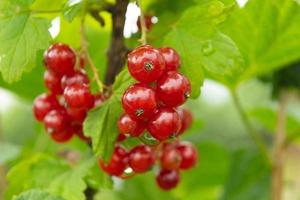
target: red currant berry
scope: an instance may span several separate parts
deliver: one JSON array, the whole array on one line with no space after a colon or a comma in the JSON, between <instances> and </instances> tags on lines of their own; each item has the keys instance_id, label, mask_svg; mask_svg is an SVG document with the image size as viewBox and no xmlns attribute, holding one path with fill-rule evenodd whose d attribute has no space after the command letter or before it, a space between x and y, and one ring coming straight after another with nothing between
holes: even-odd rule
<instances>
[{"instance_id":1,"label":"red currant berry","mask_svg":"<svg viewBox=\"0 0 300 200\"><path fill-rule=\"evenodd\" d=\"M72 129L74 134L75 133L82 141L89 142L90 140L90 138L85 136L83 133L83 129L82 124L74 123L76 124L72 124Z\"/></svg>"},{"instance_id":2,"label":"red currant berry","mask_svg":"<svg viewBox=\"0 0 300 200\"><path fill-rule=\"evenodd\" d=\"M179 169L180 164L182 159L180 154L178 150L173 146L175 145L166 145L168 146L164 147L160 156L160 162L161 168L171 170L175 170Z\"/></svg>"},{"instance_id":3,"label":"red currant berry","mask_svg":"<svg viewBox=\"0 0 300 200\"><path fill-rule=\"evenodd\" d=\"M68 86L65 88L64 93L64 97L66 102L69 107L75 108L79 108L84 109L84 108L89 109L87 108L92 108L94 104L94 97L91 93L87 85L83 84L73 84L75 85Z\"/></svg>"},{"instance_id":4,"label":"red currant berry","mask_svg":"<svg viewBox=\"0 0 300 200\"><path fill-rule=\"evenodd\" d=\"M128 155L126 151L122 146L118 145L117 147L116 145L114 152L110 161L108 164L105 164L102 159L101 161L100 159L99 164L103 171L104 171L111 175L118 176L122 175L127 166L128 162Z\"/></svg>"},{"instance_id":5,"label":"red currant berry","mask_svg":"<svg viewBox=\"0 0 300 200\"><path fill-rule=\"evenodd\" d=\"M38 121L43 121L44 118L51 110L56 109L59 107L58 101L57 101L56 97L52 95L48 95L44 93L35 98L33 106L33 110L35 117Z\"/></svg>"},{"instance_id":6,"label":"red currant berry","mask_svg":"<svg viewBox=\"0 0 300 200\"><path fill-rule=\"evenodd\" d=\"M161 189L165 190L169 190L176 187L179 182L180 178L180 175L178 171L174 170L167 170L161 169L156 177L157 184L158 184Z\"/></svg>"},{"instance_id":7,"label":"red currant berry","mask_svg":"<svg viewBox=\"0 0 300 200\"><path fill-rule=\"evenodd\" d=\"M164 58L166 71L175 71L179 68L180 64L180 57L178 53L172 48L164 47L166 48L160 48L159 51L163 57Z\"/></svg>"},{"instance_id":8,"label":"red currant berry","mask_svg":"<svg viewBox=\"0 0 300 200\"><path fill-rule=\"evenodd\" d=\"M181 121L178 114L177 113L174 109L168 108L160 108L155 115L148 124L148 128L147 128L150 134L155 138L161 141L165 140L169 138L177 136L177 134L181 127Z\"/></svg>"},{"instance_id":9,"label":"red currant berry","mask_svg":"<svg viewBox=\"0 0 300 200\"><path fill-rule=\"evenodd\" d=\"M70 125L70 121L69 117L64 109L58 109L50 111L45 117L44 120L44 124L47 132L51 134L53 133L57 133L62 132L68 129Z\"/></svg>"},{"instance_id":10,"label":"red currant berry","mask_svg":"<svg viewBox=\"0 0 300 200\"><path fill-rule=\"evenodd\" d=\"M181 109L180 107L176 109L178 114L179 115L182 122L182 124L181 128L179 132L179 134L181 134L188 129L191 125L193 121L193 117L191 112L189 110L182 108Z\"/></svg>"},{"instance_id":11,"label":"red currant berry","mask_svg":"<svg viewBox=\"0 0 300 200\"><path fill-rule=\"evenodd\" d=\"M138 122L132 119L129 115L125 114L124 114L119 118L118 122L118 126L120 133L125 135L128 134L132 136L132 137L136 137L138 136L144 131L145 127L144 123L140 122Z\"/></svg>"},{"instance_id":12,"label":"red currant berry","mask_svg":"<svg viewBox=\"0 0 300 200\"><path fill-rule=\"evenodd\" d=\"M55 74L55 73L48 70L46 70L44 74L44 78L45 86L49 89L51 93L56 95L58 94L62 94L63 91L61 87L60 80L61 82L61 78L60 76Z\"/></svg>"},{"instance_id":13,"label":"red currant berry","mask_svg":"<svg viewBox=\"0 0 300 200\"><path fill-rule=\"evenodd\" d=\"M157 95L160 101L161 100L166 106L171 107L176 107L182 105L187 99L190 96L191 88L189 80L184 76L180 74L175 71L169 71L158 81L157 86Z\"/></svg>"},{"instance_id":14,"label":"red currant berry","mask_svg":"<svg viewBox=\"0 0 300 200\"><path fill-rule=\"evenodd\" d=\"M94 95L95 102L94 103L94 107L97 107L103 104L106 99L104 95L101 93L97 93L99 94Z\"/></svg>"},{"instance_id":15,"label":"red currant berry","mask_svg":"<svg viewBox=\"0 0 300 200\"><path fill-rule=\"evenodd\" d=\"M151 148L149 146L143 145L138 145L129 152L129 165L135 173L142 173L148 170L154 165L155 161L155 155Z\"/></svg>"},{"instance_id":16,"label":"red currant berry","mask_svg":"<svg viewBox=\"0 0 300 200\"><path fill-rule=\"evenodd\" d=\"M85 58L83 54L81 54L80 57L79 63L81 68L85 68Z\"/></svg>"},{"instance_id":17,"label":"red currant berry","mask_svg":"<svg viewBox=\"0 0 300 200\"><path fill-rule=\"evenodd\" d=\"M198 156L196 148L190 143L188 142L179 142L177 148L177 149L180 153L182 158L182 160L180 164L180 169L189 169L193 167L197 162L197 160Z\"/></svg>"},{"instance_id":18,"label":"red currant berry","mask_svg":"<svg viewBox=\"0 0 300 200\"><path fill-rule=\"evenodd\" d=\"M145 121L152 117L154 115L157 105L155 92L150 87L142 85L143 84L135 84L131 86L125 91L125 92L122 99L122 104L125 111L132 119L137 120L141 120Z\"/></svg>"},{"instance_id":19,"label":"red currant berry","mask_svg":"<svg viewBox=\"0 0 300 200\"><path fill-rule=\"evenodd\" d=\"M59 143L63 143L68 141L72 138L73 134L72 129L68 128L67 129L60 131L55 131L51 133L51 137L55 142Z\"/></svg>"},{"instance_id":20,"label":"red currant berry","mask_svg":"<svg viewBox=\"0 0 300 200\"><path fill-rule=\"evenodd\" d=\"M85 119L87 115L87 111L86 109L76 108L71 107L67 107L66 109L68 114L72 120L77 122L82 123Z\"/></svg>"},{"instance_id":21,"label":"red currant berry","mask_svg":"<svg viewBox=\"0 0 300 200\"><path fill-rule=\"evenodd\" d=\"M163 57L162 57L157 49L155 49L149 45L145 45L140 47L139 47L132 51L128 56L128 68L131 75L137 80L144 83L149 83L158 80L158 79L163 73L165 69L165 65Z\"/></svg>"},{"instance_id":22,"label":"red currant berry","mask_svg":"<svg viewBox=\"0 0 300 200\"><path fill-rule=\"evenodd\" d=\"M121 142L125 140L126 138L127 137L123 134L119 134L117 138L117 142Z\"/></svg>"},{"instance_id":23,"label":"red currant berry","mask_svg":"<svg viewBox=\"0 0 300 200\"><path fill-rule=\"evenodd\" d=\"M53 45L45 52L44 57L44 61L47 68L59 75L71 74L73 73L76 60L76 56L74 52L68 45L60 43L58 43Z\"/></svg>"},{"instance_id":24,"label":"red currant berry","mask_svg":"<svg viewBox=\"0 0 300 200\"><path fill-rule=\"evenodd\" d=\"M74 84L89 84L89 80L84 70L83 69L79 71L77 71L73 74L68 76L68 75L63 76L61 80L61 87L63 88L67 88L65 87L70 86Z\"/></svg>"},{"instance_id":25,"label":"red currant berry","mask_svg":"<svg viewBox=\"0 0 300 200\"><path fill-rule=\"evenodd\" d=\"M145 15L144 18L147 31L150 31L152 27L152 26L154 23L152 21L153 16L151 15ZM137 24L139 30L141 30L141 24L140 17L138 17Z\"/></svg>"}]
</instances>

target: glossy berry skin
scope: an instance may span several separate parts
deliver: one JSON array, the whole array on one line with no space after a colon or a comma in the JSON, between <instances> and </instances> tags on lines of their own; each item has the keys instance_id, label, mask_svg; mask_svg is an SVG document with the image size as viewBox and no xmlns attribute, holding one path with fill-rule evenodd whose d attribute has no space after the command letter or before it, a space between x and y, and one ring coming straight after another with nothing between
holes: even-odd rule
<instances>
[{"instance_id":1,"label":"glossy berry skin","mask_svg":"<svg viewBox=\"0 0 300 200\"><path fill-rule=\"evenodd\" d=\"M94 97L91 93L88 86L84 84L75 84L73 85L65 87L64 94L63 93L66 102L69 107L76 108L85 109L83 108L89 109L87 108L92 108L94 104Z\"/></svg>"},{"instance_id":2,"label":"glossy berry skin","mask_svg":"<svg viewBox=\"0 0 300 200\"><path fill-rule=\"evenodd\" d=\"M43 121L44 118L51 110L56 109L59 107L58 101L57 101L56 97L52 95L48 95L44 93L35 98L33 106L33 110L35 118L39 121Z\"/></svg>"},{"instance_id":3,"label":"glossy berry skin","mask_svg":"<svg viewBox=\"0 0 300 200\"><path fill-rule=\"evenodd\" d=\"M95 99L94 103L94 107L97 107L103 104L106 99L104 95L100 93L99 93L95 95L94 94L94 99Z\"/></svg>"},{"instance_id":4,"label":"glossy berry skin","mask_svg":"<svg viewBox=\"0 0 300 200\"><path fill-rule=\"evenodd\" d=\"M154 17L151 15L145 15L144 18L147 31L150 31L153 25L152 18ZM141 22L140 17L138 17L137 24L139 30L141 30Z\"/></svg>"},{"instance_id":5,"label":"glossy berry skin","mask_svg":"<svg viewBox=\"0 0 300 200\"><path fill-rule=\"evenodd\" d=\"M154 48L149 45L145 45L137 48L131 52L128 56L128 69L130 73L137 81L145 83L150 83L159 79L159 78L163 73L165 69L165 65L163 57L160 54L158 50Z\"/></svg>"},{"instance_id":6,"label":"glossy berry skin","mask_svg":"<svg viewBox=\"0 0 300 200\"><path fill-rule=\"evenodd\" d=\"M182 108L181 109L180 107L176 109L177 112L180 117L181 121L182 121L182 125L180 130L179 133L180 134L181 134L189 128L190 128L191 125L193 121L193 117L191 112L189 110Z\"/></svg>"},{"instance_id":7,"label":"glossy berry skin","mask_svg":"<svg viewBox=\"0 0 300 200\"><path fill-rule=\"evenodd\" d=\"M70 119L65 110L63 109L57 109L51 111L45 116L44 121L45 128L46 130L49 134L62 132L70 128Z\"/></svg>"},{"instance_id":8,"label":"glossy berry skin","mask_svg":"<svg viewBox=\"0 0 300 200\"><path fill-rule=\"evenodd\" d=\"M75 135L79 137L82 141L89 142L90 140L90 138L85 136L83 132L83 129L82 124L77 123L73 123L75 124L72 124L72 130Z\"/></svg>"},{"instance_id":9,"label":"glossy berry skin","mask_svg":"<svg viewBox=\"0 0 300 200\"><path fill-rule=\"evenodd\" d=\"M109 174L114 176L118 176L122 175L128 164L128 156L126 150L121 146L119 145L115 147L114 152L111 159L109 163L105 164L101 159L99 162L99 164L103 171L107 172Z\"/></svg>"},{"instance_id":10,"label":"glossy berry skin","mask_svg":"<svg viewBox=\"0 0 300 200\"><path fill-rule=\"evenodd\" d=\"M173 146L175 145L166 145L168 146L164 147L161 153L160 158L160 162L161 168L169 170L175 170L179 169L179 167L181 163L182 159L180 154L178 150Z\"/></svg>"},{"instance_id":11,"label":"glossy berry skin","mask_svg":"<svg viewBox=\"0 0 300 200\"><path fill-rule=\"evenodd\" d=\"M145 121L151 118L154 114L157 106L156 95L154 91L154 90L149 87L142 84L135 84L131 86L125 91L125 92L122 99L122 105L125 111L132 119L137 120Z\"/></svg>"},{"instance_id":12,"label":"glossy berry skin","mask_svg":"<svg viewBox=\"0 0 300 200\"><path fill-rule=\"evenodd\" d=\"M189 169L193 167L197 162L198 156L196 148L191 143L187 142L179 142L177 148L178 152L179 151L182 158L182 160L180 164L180 169Z\"/></svg>"},{"instance_id":13,"label":"glossy berry skin","mask_svg":"<svg viewBox=\"0 0 300 200\"><path fill-rule=\"evenodd\" d=\"M117 138L117 142L121 142L125 140L126 138L127 137L123 134L119 134Z\"/></svg>"},{"instance_id":14,"label":"glossy berry skin","mask_svg":"<svg viewBox=\"0 0 300 200\"><path fill-rule=\"evenodd\" d=\"M60 83L61 79L61 76L55 74L55 73L48 70L46 70L44 74L44 78L45 86L49 89L51 93L57 95L62 94L63 90Z\"/></svg>"},{"instance_id":15,"label":"glossy berry skin","mask_svg":"<svg viewBox=\"0 0 300 200\"><path fill-rule=\"evenodd\" d=\"M168 71L157 83L157 88L156 93L157 91L157 96L162 103L169 107L176 107L182 105L187 99L190 96L191 88L189 80L184 76L175 71Z\"/></svg>"},{"instance_id":16,"label":"glossy berry skin","mask_svg":"<svg viewBox=\"0 0 300 200\"><path fill-rule=\"evenodd\" d=\"M68 128L68 129L60 131L55 131L51 133L51 137L55 142L60 143L64 143L68 141L72 138L73 134L72 129Z\"/></svg>"},{"instance_id":17,"label":"glossy berry skin","mask_svg":"<svg viewBox=\"0 0 300 200\"><path fill-rule=\"evenodd\" d=\"M138 145L129 152L129 165L135 173L142 173L147 171L154 165L155 161L155 155L152 151L150 147L145 145Z\"/></svg>"},{"instance_id":18,"label":"glossy berry skin","mask_svg":"<svg viewBox=\"0 0 300 200\"><path fill-rule=\"evenodd\" d=\"M63 76L61 80L61 86L63 89L74 84L89 84L89 80L84 70L79 70L81 71L77 71L73 74L68 76L68 75Z\"/></svg>"},{"instance_id":19,"label":"glossy berry skin","mask_svg":"<svg viewBox=\"0 0 300 200\"><path fill-rule=\"evenodd\" d=\"M77 108L67 107L66 109L68 114L72 120L77 122L82 123L85 119L87 115L87 109L83 108L85 109Z\"/></svg>"},{"instance_id":20,"label":"glossy berry skin","mask_svg":"<svg viewBox=\"0 0 300 200\"><path fill-rule=\"evenodd\" d=\"M62 76L63 75L68 75L73 73L76 60L76 56L74 51L67 45L60 43L58 43L53 45L45 52L44 57L44 62L47 68L57 74Z\"/></svg>"},{"instance_id":21,"label":"glossy berry skin","mask_svg":"<svg viewBox=\"0 0 300 200\"><path fill-rule=\"evenodd\" d=\"M129 134L130 136L135 137L139 136L145 129L145 124L142 122L138 122L134 120L127 114L122 114L118 121L118 125L119 131L120 133L125 135Z\"/></svg>"},{"instance_id":22,"label":"glossy berry skin","mask_svg":"<svg viewBox=\"0 0 300 200\"><path fill-rule=\"evenodd\" d=\"M178 133L181 127L181 121L178 114L177 113L174 109L170 108L160 108L157 112L155 116L149 121L147 130L148 130L151 135L155 138L161 141L177 136Z\"/></svg>"},{"instance_id":23,"label":"glossy berry skin","mask_svg":"<svg viewBox=\"0 0 300 200\"><path fill-rule=\"evenodd\" d=\"M179 182L180 178L180 175L178 171L176 170L169 170L161 169L157 175L156 177L156 181L159 187L164 190L169 190L176 187Z\"/></svg>"},{"instance_id":24,"label":"glossy berry skin","mask_svg":"<svg viewBox=\"0 0 300 200\"><path fill-rule=\"evenodd\" d=\"M163 57L164 58L166 71L178 71L176 70L180 67L180 63L181 63L179 54L172 48L166 47L162 48L160 48L159 51Z\"/></svg>"}]
</instances>

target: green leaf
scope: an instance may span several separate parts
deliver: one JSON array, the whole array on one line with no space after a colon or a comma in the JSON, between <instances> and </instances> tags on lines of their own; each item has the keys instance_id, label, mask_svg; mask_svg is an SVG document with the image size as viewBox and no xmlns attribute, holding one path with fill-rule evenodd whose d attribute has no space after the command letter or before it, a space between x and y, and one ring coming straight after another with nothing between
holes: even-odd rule
<instances>
[{"instance_id":1,"label":"green leaf","mask_svg":"<svg viewBox=\"0 0 300 200\"><path fill-rule=\"evenodd\" d=\"M32 188L39 188L44 189L49 192L53 194L59 195L66 199L71 200L85 200L84 191L87 186L85 180L85 178L88 174L90 170L96 163L94 158L79 161L78 164L74 164L71 166L64 160L57 159L56 157L52 157L44 154L36 154L20 162L11 169L8 174L7 177L9 184L6 193L6 199L11 199L12 196Z\"/></svg>"},{"instance_id":2,"label":"green leaf","mask_svg":"<svg viewBox=\"0 0 300 200\"><path fill-rule=\"evenodd\" d=\"M83 200L85 199L84 190L85 190L87 186L84 180L84 178L88 173L91 168L95 162L95 160L94 159L90 159L81 163L81 164L52 179L51 183L49 184L48 189L51 193L60 195L66 199L71 200Z\"/></svg>"},{"instance_id":3,"label":"green leaf","mask_svg":"<svg viewBox=\"0 0 300 200\"><path fill-rule=\"evenodd\" d=\"M225 23L223 29L236 43L243 55L247 68L243 74L239 78L242 80L251 78L254 76L264 74L287 65L300 59L300 33L299 29L300 25L300 6L295 0L281 0L277 1L265 0L250 0L244 8L238 8Z\"/></svg>"},{"instance_id":4,"label":"green leaf","mask_svg":"<svg viewBox=\"0 0 300 200\"><path fill-rule=\"evenodd\" d=\"M199 89L203 82L205 72L210 76L229 85L235 80L236 74L243 70L243 61L240 52L231 39L217 30L216 25L224 21L232 7L233 6L226 7L219 1L211 1L207 3L204 3L186 10L182 16L174 26L171 32L165 38L165 44L171 46L177 50L181 56L182 64L180 71L190 79L192 87L192 97L195 98L201 93Z\"/></svg>"},{"instance_id":5,"label":"green leaf","mask_svg":"<svg viewBox=\"0 0 300 200\"><path fill-rule=\"evenodd\" d=\"M87 136L92 138L92 142L93 150L97 156L99 156L106 161L109 160L114 149L114 144L117 137L118 136L117 121L122 111L121 102L121 97L126 88L131 84L132 84L133 80L130 76L127 68L121 72L117 77L115 83L113 87L114 91L112 96L105 103L99 107L89 112L87 117L84 123L84 134Z\"/></svg>"},{"instance_id":6,"label":"green leaf","mask_svg":"<svg viewBox=\"0 0 300 200\"><path fill-rule=\"evenodd\" d=\"M31 71L36 66L36 55L38 51L47 48L51 39L48 29L50 24L48 20L40 18L33 17L29 9L32 2L31 0L21 1L9 1L5 0L0 2L0 27L2 27L0 31L0 71L4 80L10 83L19 80L23 73Z\"/></svg>"},{"instance_id":7,"label":"green leaf","mask_svg":"<svg viewBox=\"0 0 300 200\"><path fill-rule=\"evenodd\" d=\"M83 3L81 2L83 1L81 1L74 3L73 2L75 1L69 0L65 6L64 5L63 14L65 19L69 22L71 22L74 18L80 14L81 14L82 10Z\"/></svg>"},{"instance_id":8,"label":"green leaf","mask_svg":"<svg viewBox=\"0 0 300 200\"><path fill-rule=\"evenodd\" d=\"M15 196L14 195L13 200L64 200L64 199L58 196L56 196L52 195L45 191L37 189L34 189L30 190L20 194L21 195Z\"/></svg>"},{"instance_id":9,"label":"green leaf","mask_svg":"<svg viewBox=\"0 0 300 200\"><path fill-rule=\"evenodd\" d=\"M20 154L20 150L19 146L8 143L0 142L0 153L1 151L0 158L0 165L2 165L14 159Z\"/></svg>"},{"instance_id":10,"label":"green leaf","mask_svg":"<svg viewBox=\"0 0 300 200\"><path fill-rule=\"evenodd\" d=\"M256 152L252 149L248 150L241 150L237 151L233 154L231 166L227 182L224 189L224 193L221 198L223 200L251 200L255 199L258 200L262 200L269 199L270 190L271 174L271 170L266 162L262 159L261 155Z\"/></svg>"}]
</instances>

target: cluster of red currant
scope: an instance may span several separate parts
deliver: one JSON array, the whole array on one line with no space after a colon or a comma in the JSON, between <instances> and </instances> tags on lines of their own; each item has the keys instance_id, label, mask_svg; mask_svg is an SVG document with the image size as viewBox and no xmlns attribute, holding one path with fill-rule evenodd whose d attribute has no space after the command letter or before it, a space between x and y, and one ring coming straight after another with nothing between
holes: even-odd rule
<instances>
[{"instance_id":1,"label":"cluster of red currant","mask_svg":"<svg viewBox=\"0 0 300 200\"><path fill-rule=\"evenodd\" d=\"M53 140L60 143L70 140L74 134L85 141L89 141L89 139L83 135L82 124L87 114L88 110L102 103L104 99L103 95L99 94L95 95L91 94L89 87L89 79L84 69L84 63L83 59L77 57L75 51L71 49L68 45L58 43L51 46L44 54L44 63L46 67L46 70L44 74L44 82L49 91L40 95L35 99L33 108L34 114L36 119L44 123L46 131L50 134Z\"/></svg>"},{"instance_id":2,"label":"cluster of red currant","mask_svg":"<svg viewBox=\"0 0 300 200\"><path fill-rule=\"evenodd\" d=\"M171 48L164 48L156 49L149 45L144 45L132 51L128 56L128 69L130 73L138 82L130 86L125 92L122 98L122 104L125 114L120 116L118 123L120 134L129 137L139 137L146 133L143 131L147 130L151 137L157 141L158 145L152 147L142 144L135 147L128 152L119 143L115 148L112 158L109 163L105 163L100 159L100 165L103 170L109 174L115 176L124 177L124 173L128 167L135 173L142 173L148 171L155 163L156 159L160 159L160 169L156 179L158 184L162 189L167 190L175 187L179 181L179 169L188 169L194 166L197 160L197 150L191 143L175 140L177 136L183 133L190 125L192 121L192 116L189 111L180 107L186 101L190 94L191 88L189 80L177 71L180 65L180 58L177 52Z\"/></svg>"}]
</instances>

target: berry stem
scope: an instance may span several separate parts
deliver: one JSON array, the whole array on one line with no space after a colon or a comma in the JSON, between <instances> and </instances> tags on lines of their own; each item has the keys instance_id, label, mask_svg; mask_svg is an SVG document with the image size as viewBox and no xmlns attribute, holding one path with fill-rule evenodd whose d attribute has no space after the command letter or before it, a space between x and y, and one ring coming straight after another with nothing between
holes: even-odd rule
<instances>
[{"instance_id":1,"label":"berry stem","mask_svg":"<svg viewBox=\"0 0 300 200\"><path fill-rule=\"evenodd\" d=\"M231 91L231 95L233 99L234 105L236 108L245 127L247 132L251 138L255 143L258 149L261 153L270 166L271 164L271 160L269 156L268 151L264 143L259 135L259 134L252 125L245 111L242 106L239 98L235 89L232 89Z\"/></svg>"},{"instance_id":2,"label":"berry stem","mask_svg":"<svg viewBox=\"0 0 300 200\"><path fill-rule=\"evenodd\" d=\"M93 73L93 78L96 82L97 86L98 84L99 92L101 92L102 93L105 86L101 81L98 74L97 69L94 64L88 51L87 37L86 35L85 28L84 23L85 25L85 18L87 6L87 1L85 0L83 2L83 14L81 20L80 30L81 40L81 53L86 61L87 61L87 63L90 67Z\"/></svg>"},{"instance_id":3,"label":"berry stem","mask_svg":"<svg viewBox=\"0 0 300 200\"><path fill-rule=\"evenodd\" d=\"M145 19L144 14L142 10L142 7L141 0L137 0L137 3L140 9L140 14L141 30L141 37L139 41L144 45L147 44L147 29Z\"/></svg>"}]
</instances>

